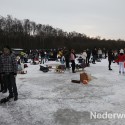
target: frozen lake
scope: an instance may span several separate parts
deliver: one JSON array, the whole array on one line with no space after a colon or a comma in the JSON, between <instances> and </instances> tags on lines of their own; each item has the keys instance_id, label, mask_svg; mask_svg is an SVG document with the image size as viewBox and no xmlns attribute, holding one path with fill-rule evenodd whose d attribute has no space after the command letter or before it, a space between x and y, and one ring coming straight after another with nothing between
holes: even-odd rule
<instances>
[{"instance_id":1,"label":"frozen lake","mask_svg":"<svg viewBox=\"0 0 125 125\"><path fill-rule=\"evenodd\" d=\"M27 69L28 73L24 75L19 74L17 77L17 84L19 95L19 100L16 102L12 101L8 103L0 105L0 125L125 125L125 118L120 119L116 118L115 119L111 118L101 119L103 118L91 119L90 116L91 112L103 113L107 112L108 113L125 113L125 75L120 75L118 69L118 65L113 63L112 66L112 71L108 71L108 63L107 59L103 59L102 62L98 62L94 65L92 63L90 67L84 69L95 78L87 84L89 85L71 83L71 79L80 79L80 72L75 73L71 73L71 71L67 70L63 73L58 73L54 72L54 69L46 73L39 70L39 65L29 65ZM0 99L8 95L8 93L4 94L0 93Z\"/></svg>"}]
</instances>

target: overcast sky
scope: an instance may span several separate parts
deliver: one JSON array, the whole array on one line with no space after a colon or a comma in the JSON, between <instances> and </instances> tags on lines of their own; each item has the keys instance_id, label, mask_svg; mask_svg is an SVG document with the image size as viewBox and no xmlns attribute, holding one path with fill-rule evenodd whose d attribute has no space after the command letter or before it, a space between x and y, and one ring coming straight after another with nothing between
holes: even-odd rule
<instances>
[{"instance_id":1,"label":"overcast sky","mask_svg":"<svg viewBox=\"0 0 125 125\"><path fill-rule=\"evenodd\" d=\"M125 41L125 25L124 27L125 19L125 13L124 15L125 9L125 0L0 0L0 15L6 17L7 15L11 15L15 18L22 19L30 19L31 21L35 21L36 23L47 24L48 24L56 28L60 28L67 32L74 31L86 34L88 36L93 37L100 36L101 38L112 39L124 39Z\"/></svg>"}]
</instances>

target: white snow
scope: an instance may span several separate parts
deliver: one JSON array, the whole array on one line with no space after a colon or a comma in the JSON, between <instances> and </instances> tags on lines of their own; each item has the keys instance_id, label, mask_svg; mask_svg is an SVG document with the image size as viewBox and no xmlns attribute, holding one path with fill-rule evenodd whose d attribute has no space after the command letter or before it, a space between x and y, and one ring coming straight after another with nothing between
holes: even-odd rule
<instances>
[{"instance_id":1,"label":"white snow","mask_svg":"<svg viewBox=\"0 0 125 125\"><path fill-rule=\"evenodd\" d=\"M90 112L94 112L103 113L107 112L110 113L125 113L125 75L120 75L118 72L118 65L115 63L112 64L112 71L108 71L108 63L107 59L103 59L102 62L96 62L96 64L91 64L90 67L85 68L86 72L92 75L94 79L87 84L88 85L71 83L71 79L80 79L80 72L72 73L71 70L67 70L63 73L56 73L53 68L49 72L45 73L39 70L39 65L32 65L28 64L27 74L19 74L17 77L17 84L19 96L19 100L15 102L14 101L4 104L0 105L0 125L125 125L125 118L121 119L90 119ZM53 62L49 62L45 64L54 66L59 63ZM4 94L0 93L0 99L8 95L8 93Z\"/></svg>"}]
</instances>

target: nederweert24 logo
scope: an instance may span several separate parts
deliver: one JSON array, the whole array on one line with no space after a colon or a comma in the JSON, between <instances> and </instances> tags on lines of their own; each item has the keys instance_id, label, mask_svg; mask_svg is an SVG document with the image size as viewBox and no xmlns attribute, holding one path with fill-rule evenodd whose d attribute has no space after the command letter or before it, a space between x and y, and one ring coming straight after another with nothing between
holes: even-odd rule
<instances>
[{"instance_id":1,"label":"nederweert24 logo","mask_svg":"<svg viewBox=\"0 0 125 125\"><path fill-rule=\"evenodd\" d=\"M125 113L110 113L106 112L104 113L94 112L90 112L90 119L121 119L125 118Z\"/></svg>"}]
</instances>

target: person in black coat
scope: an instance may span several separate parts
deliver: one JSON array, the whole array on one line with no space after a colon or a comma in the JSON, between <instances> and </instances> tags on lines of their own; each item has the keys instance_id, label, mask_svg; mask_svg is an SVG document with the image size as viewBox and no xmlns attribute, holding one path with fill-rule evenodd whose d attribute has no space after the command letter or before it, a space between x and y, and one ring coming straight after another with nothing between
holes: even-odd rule
<instances>
[{"instance_id":1,"label":"person in black coat","mask_svg":"<svg viewBox=\"0 0 125 125\"><path fill-rule=\"evenodd\" d=\"M70 68L69 64L70 60L70 51L67 49L64 50L64 55L66 64L66 68L69 69Z\"/></svg>"},{"instance_id":2,"label":"person in black coat","mask_svg":"<svg viewBox=\"0 0 125 125\"><path fill-rule=\"evenodd\" d=\"M3 54L1 55L0 64L0 72L3 79L5 85L6 83L7 87L8 91L9 89L9 96L7 98L9 99L14 97L14 101L17 101L18 99L18 95L16 83L17 69L17 64L16 57L12 52L10 47L8 46L4 46L3 50Z\"/></svg>"},{"instance_id":3,"label":"person in black coat","mask_svg":"<svg viewBox=\"0 0 125 125\"><path fill-rule=\"evenodd\" d=\"M103 50L104 57L106 60L107 55L106 57L107 51L104 47Z\"/></svg>"},{"instance_id":4,"label":"person in black coat","mask_svg":"<svg viewBox=\"0 0 125 125\"><path fill-rule=\"evenodd\" d=\"M89 62L91 54L91 51L87 48L86 52L87 54L86 61L86 63L89 67Z\"/></svg>"},{"instance_id":5,"label":"person in black coat","mask_svg":"<svg viewBox=\"0 0 125 125\"><path fill-rule=\"evenodd\" d=\"M1 85L0 89L1 87L0 92L6 93L4 92L7 92L7 87L4 86L3 80L1 74L0 75L0 85ZM0 62L1 60L2 50L1 52L0 50ZM1 64L0 67L1 69Z\"/></svg>"},{"instance_id":6,"label":"person in black coat","mask_svg":"<svg viewBox=\"0 0 125 125\"><path fill-rule=\"evenodd\" d=\"M95 60L97 60L97 51L96 46L92 51L93 60L92 63L95 64Z\"/></svg>"},{"instance_id":7,"label":"person in black coat","mask_svg":"<svg viewBox=\"0 0 125 125\"><path fill-rule=\"evenodd\" d=\"M108 52L108 57L109 65L108 66L109 70L113 70L111 68L111 62L112 62L114 58L112 50L110 49Z\"/></svg>"}]
</instances>

